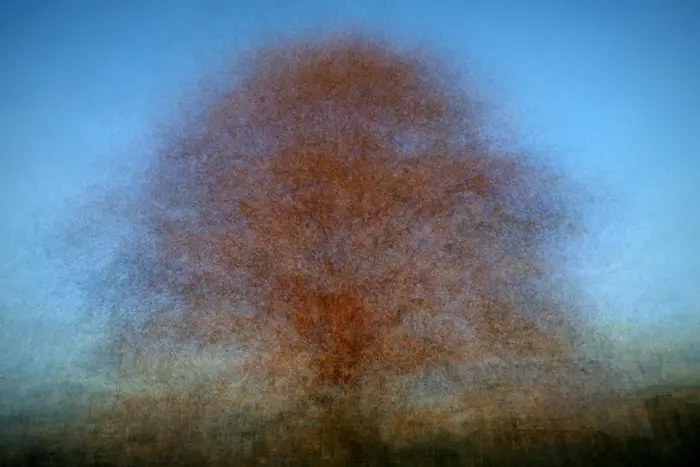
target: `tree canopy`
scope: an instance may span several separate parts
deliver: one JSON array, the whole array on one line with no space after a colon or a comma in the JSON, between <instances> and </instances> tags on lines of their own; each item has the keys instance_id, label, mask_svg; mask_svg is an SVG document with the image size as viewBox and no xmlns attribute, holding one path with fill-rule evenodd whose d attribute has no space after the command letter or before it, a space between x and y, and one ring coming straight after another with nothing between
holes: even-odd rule
<instances>
[{"instance_id":1,"label":"tree canopy","mask_svg":"<svg viewBox=\"0 0 700 467\"><path fill-rule=\"evenodd\" d=\"M545 284L559 266L547 247L571 233L572 217L561 200L555 175L529 154L495 149L487 133L488 117L478 97L437 57L399 49L373 38L345 35L317 41L293 41L264 49L238 65L236 81L159 156L150 173L143 211L156 253L146 275L153 289L178 297L185 310L174 321L155 316L148 332L169 323L178 337L205 343L226 341L255 342L268 337L281 360L305 351L318 384L352 386L362 378L394 373L414 374L429 366L470 361L490 356L565 354L567 341L559 332L571 311L553 299ZM246 303L242 312L230 303Z\"/></svg>"}]
</instances>

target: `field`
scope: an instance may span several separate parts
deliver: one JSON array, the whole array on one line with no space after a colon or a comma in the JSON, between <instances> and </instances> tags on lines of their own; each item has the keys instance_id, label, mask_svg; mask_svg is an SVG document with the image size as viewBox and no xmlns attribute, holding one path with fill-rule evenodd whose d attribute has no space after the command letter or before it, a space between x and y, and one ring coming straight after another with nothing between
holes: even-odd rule
<instances>
[{"instance_id":1,"label":"field","mask_svg":"<svg viewBox=\"0 0 700 467\"><path fill-rule=\"evenodd\" d=\"M623 372L583 366L589 375L586 383L598 385L587 394L556 382L555 373L519 366L517 379L496 363L456 375L454 370L391 382L381 390L369 384L352 396L340 392L308 393L286 380L281 388L263 387L259 381L236 379L236 366L201 354L198 360L166 360L107 385L106 379L77 380L37 387L25 396L35 404L4 404L1 424L4 430L0 442L2 465L116 465L393 465L398 466L455 465L690 465L700 446L700 385L697 380L697 364L690 351L672 350L648 363L634 364L631 345L627 358L617 360L629 378L616 384L608 379Z\"/></svg>"}]
</instances>

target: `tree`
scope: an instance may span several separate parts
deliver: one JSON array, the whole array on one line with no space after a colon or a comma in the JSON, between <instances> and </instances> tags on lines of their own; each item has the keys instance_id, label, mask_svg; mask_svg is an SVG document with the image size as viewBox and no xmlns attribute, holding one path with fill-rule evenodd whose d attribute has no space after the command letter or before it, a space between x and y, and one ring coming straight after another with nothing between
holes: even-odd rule
<instances>
[{"instance_id":1,"label":"tree","mask_svg":"<svg viewBox=\"0 0 700 467\"><path fill-rule=\"evenodd\" d=\"M351 390L359 381L389 374L415 374L424 368L479 359L488 356L564 354L568 344L559 332L571 310L554 300L546 287L547 278L559 267L550 247L553 240L567 237L572 218L560 198L554 173L530 155L499 150L488 140L488 115L475 95L437 57L397 50L386 43L362 36L343 35L318 42L297 41L265 49L239 65L239 78L155 161L142 207L156 250L146 280L158 291L174 296L182 303L182 314L153 316L141 332L152 337L167 324L175 339L206 343L233 341L261 342L266 335L280 361L305 351L318 387L339 386ZM224 304L243 300L248 304L248 313L239 313Z\"/></svg>"}]
</instances>

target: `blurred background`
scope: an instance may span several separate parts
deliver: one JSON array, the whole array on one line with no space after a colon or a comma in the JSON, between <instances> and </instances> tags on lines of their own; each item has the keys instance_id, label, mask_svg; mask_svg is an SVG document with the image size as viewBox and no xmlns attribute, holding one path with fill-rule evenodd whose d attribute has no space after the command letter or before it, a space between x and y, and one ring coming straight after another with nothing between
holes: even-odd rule
<instances>
[{"instance_id":1,"label":"blurred background","mask_svg":"<svg viewBox=\"0 0 700 467\"><path fill-rule=\"evenodd\" d=\"M118 186L128 188L156 150L161 123L176 121L187 95L215 82L220 71L250 46L306 30L360 28L384 33L399 43L422 43L449 56L460 69L472 74L508 118L515 135L526 147L543 153L594 196L593 209L585 210L587 235L572 249L571 267L581 284L596 330L613 344L608 355L635 374L641 384L690 384L700 382L700 218L700 157L697 152L700 141L700 5L691 1L439 1L299 0L217 1L5 1L0 2L0 299L0 383L3 392L30 397L33 388L73 379L100 378L82 365L85 354L103 335L105 321L81 285L112 260L126 228L99 196ZM88 222L76 230L75 218ZM93 206L76 213L78 206Z\"/></svg>"}]
</instances>

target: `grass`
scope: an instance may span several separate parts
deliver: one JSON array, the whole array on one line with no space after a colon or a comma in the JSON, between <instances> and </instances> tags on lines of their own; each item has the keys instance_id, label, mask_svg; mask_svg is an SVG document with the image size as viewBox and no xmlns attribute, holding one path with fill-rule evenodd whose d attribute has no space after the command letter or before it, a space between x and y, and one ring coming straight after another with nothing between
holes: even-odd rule
<instances>
[{"instance_id":1,"label":"grass","mask_svg":"<svg viewBox=\"0 0 700 467\"><path fill-rule=\"evenodd\" d=\"M165 397L123 399L113 406L63 426L25 428L25 434L33 433L34 437L3 447L3 465L115 465L212 465L216 466L291 465L351 466L356 465L428 466L491 465L678 465L689 456L698 454L687 444L675 444L668 450L668 440L637 436L615 437L595 429L573 429L537 428L522 420L508 417L462 423L462 434L442 427L439 414L419 410L396 412L392 415L392 429L381 429L375 418L346 411L334 412L330 407L297 406L267 418L236 409L202 410L205 402L199 394L169 394ZM402 440L392 439L392 434Z\"/></svg>"},{"instance_id":2,"label":"grass","mask_svg":"<svg viewBox=\"0 0 700 467\"><path fill-rule=\"evenodd\" d=\"M481 465L645 465L688 454L681 444L671 448L653 437L644 401L658 392L672 392L688 401L700 402L700 384L692 383L695 367L669 357L662 361L680 367L666 372L678 378L632 391L613 390L609 380L616 372L580 361L583 372L580 381L560 382L561 368L554 361L484 362L480 365L421 374L417 377L391 379L382 386L368 382L359 387L353 399L339 391L314 392L314 381L302 372L304 361L259 359L275 377L267 380L261 371L246 372L236 351L213 347L197 353L191 351L144 359L112 379L106 377L58 382L33 390L35 403L13 408L7 398L1 415L0 464L6 465Z\"/></svg>"},{"instance_id":3,"label":"grass","mask_svg":"<svg viewBox=\"0 0 700 467\"><path fill-rule=\"evenodd\" d=\"M241 382L234 365L213 364L205 371L202 354L199 366L173 358L160 362L159 373L148 365L130 374L115 386L99 387L96 381L55 385L43 393L47 404L55 407L51 413L46 406L30 411L16 411L3 415L2 465L434 465L595 465L627 465L638 457L648 460L664 460L664 447L651 437L643 400L653 392L674 390L673 386L638 392L610 394L608 399L586 400L581 394L545 378L533 381L499 377L497 365L488 369L489 381L459 386L436 374L394 381L383 388L369 384L359 390L357 398L349 398L341 392L311 393L307 388L286 399L274 399L272 390L253 378ZM417 395L420 387L443 378L444 387L430 404ZM687 399L700 395L697 385L677 392Z\"/></svg>"}]
</instances>

